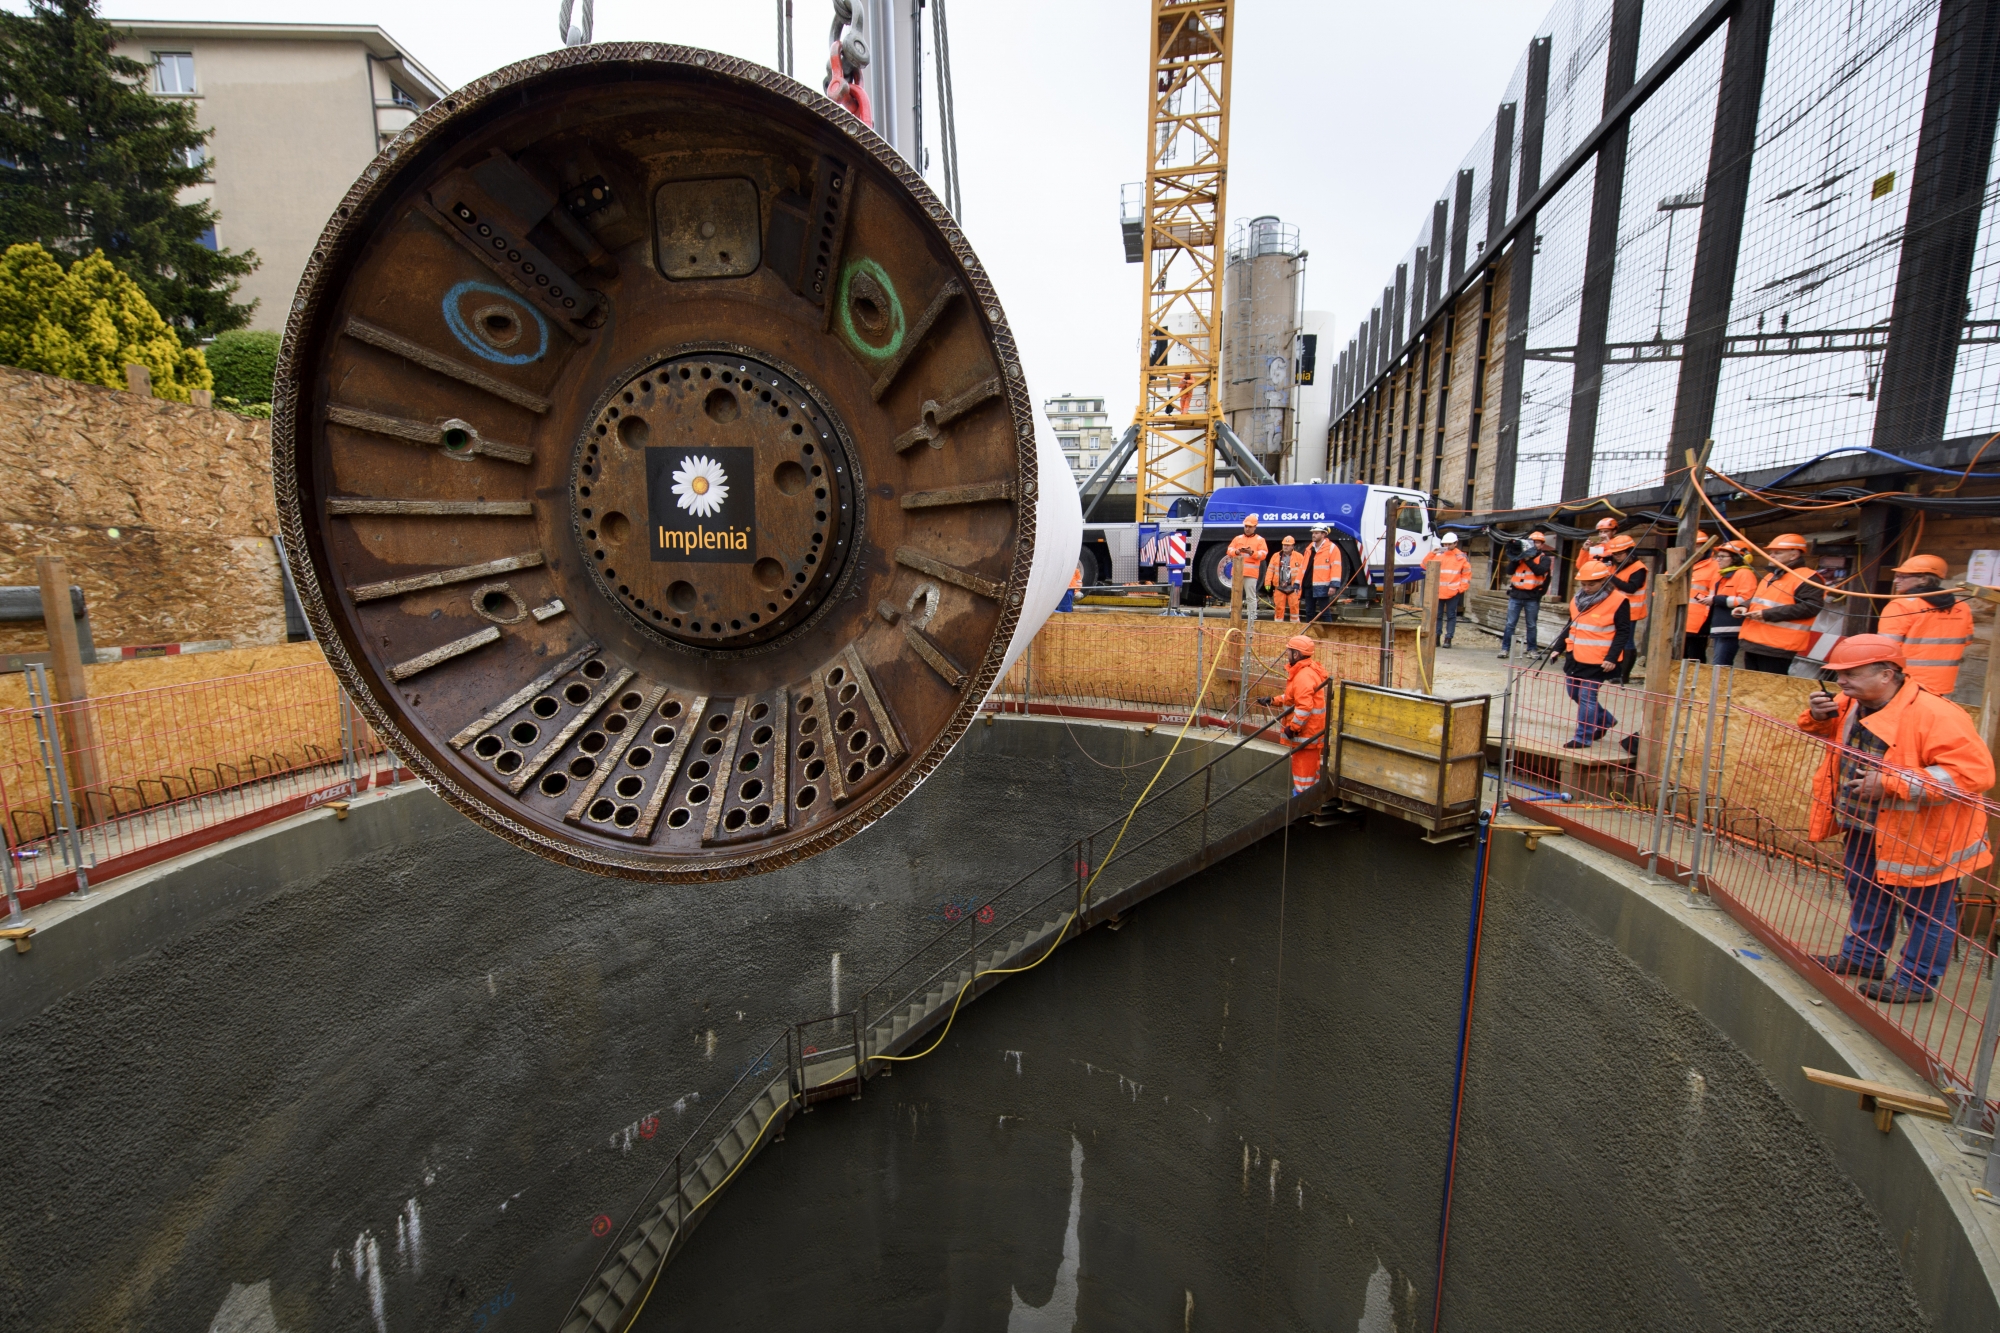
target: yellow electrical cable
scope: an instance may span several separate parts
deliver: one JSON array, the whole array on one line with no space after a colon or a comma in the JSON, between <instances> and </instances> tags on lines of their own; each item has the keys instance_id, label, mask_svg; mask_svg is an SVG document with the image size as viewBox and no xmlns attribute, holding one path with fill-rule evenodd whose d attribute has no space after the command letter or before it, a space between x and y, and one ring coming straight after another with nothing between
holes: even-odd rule
<instances>
[{"instance_id":1,"label":"yellow electrical cable","mask_svg":"<svg viewBox=\"0 0 2000 1333\"><path fill-rule=\"evenodd\" d=\"M960 987L945 1025L932 1045L921 1052L905 1056L874 1055L866 1058L887 1062L908 1062L923 1058L938 1049L948 1034L970 986L985 975L1010 975L1031 970L1044 962L1065 939L1070 925L1074 922L1097 879L1115 858L1116 851L1138 810L1166 770L1196 716L1209 684L1224 657L1218 653L1168 754L1130 809L1110 849L1079 892L1078 901L1045 952L1031 963L1013 968L991 968L977 971ZM1225 632L1224 641L1241 632L1233 628ZM838 1078L853 1072L859 1063L857 1058L857 1065L850 1065Z\"/></svg>"},{"instance_id":2,"label":"yellow electrical cable","mask_svg":"<svg viewBox=\"0 0 2000 1333\"><path fill-rule=\"evenodd\" d=\"M1033 962L1016 968L992 968L977 972L961 986L945 1026L932 1046L915 1055L899 1056L876 1055L867 1058L888 1062L906 1062L920 1059L935 1051L947 1036L969 986L985 975L1008 975L1033 969L1047 959L1066 937L1068 928L1074 922L1097 879L1115 857L1116 852L1138 809L1169 765L1196 716L1207 689L1224 657L1218 653L1168 754L1129 811L1111 848L1080 891L1078 901L1047 950ZM787 1102L774 1109L766 1118L741 1158L719 1182L691 1206L685 1206L682 1215L683 1222L723 1189L754 1153L770 1125ZM630 1332L666 1265L666 1257L683 1224L678 1221L661 1252L661 1260L631 1316L622 1327L621 1333ZM858 1059L830 1082L854 1073L860 1063ZM1233 628L1225 632L1224 641L1241 632Z\"/></svg>"}]
</instances>

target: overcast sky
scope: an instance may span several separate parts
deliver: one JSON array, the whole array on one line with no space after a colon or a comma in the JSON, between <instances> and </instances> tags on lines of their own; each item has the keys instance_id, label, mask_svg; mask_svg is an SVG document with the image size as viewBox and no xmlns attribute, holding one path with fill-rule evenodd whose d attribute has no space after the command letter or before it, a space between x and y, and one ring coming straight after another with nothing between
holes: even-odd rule
<instances>
[{"instance_id":1,"label":"overcast sky","mask_svg":"<svg viewBox=\"0 0 2000 1333\"><path fill-rule=\"evenodd\" d=\"M1440 0L1421 6L1340 0L1238 0L1227 204L1231 221L1271 213L1299 227L1308 260L1306 306L1332 312L1342 339L1366 310L1493 109L1549 0ZM1119 185L1144 173L1147 0L949 0L966 231L995 279L1039 395L1100 393L1119 427L1129 420L1137 395L1140 268L1123 263L1117 217ZM106 0L106 17L378 24L440 78L454 84L557 45L556 0L277 0ZM597 40L666 39L776 64L775 0L596 0ZM817 87L823 74L829 0L795 0L798 74Z\"/></svg>"}]
</instances>

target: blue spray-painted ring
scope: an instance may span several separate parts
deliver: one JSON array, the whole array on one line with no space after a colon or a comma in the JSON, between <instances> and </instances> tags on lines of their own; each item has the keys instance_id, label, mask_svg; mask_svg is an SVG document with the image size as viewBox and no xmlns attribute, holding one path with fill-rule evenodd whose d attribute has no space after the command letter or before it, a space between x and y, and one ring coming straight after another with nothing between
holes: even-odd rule
<instances>
[{"instance_id":1,"label":"blue spray-painted ring","mask_svg":"<svg viewBox=\"0 0 2000 1333\"><path fill-rule=\"evenodd\" d=\"M495 285L474 281L464 281L455 285L446 293L441 307L449 330L464 347L486 360L507 365L524 365L540 359L548 350L550 331L542 314L512 291ZM534 320L541 341L535 352L515 355L501 352L480 340L464 321L459 312L459 300L472 291L501 297L524 311Z\"/></svg>"}]
</instances>

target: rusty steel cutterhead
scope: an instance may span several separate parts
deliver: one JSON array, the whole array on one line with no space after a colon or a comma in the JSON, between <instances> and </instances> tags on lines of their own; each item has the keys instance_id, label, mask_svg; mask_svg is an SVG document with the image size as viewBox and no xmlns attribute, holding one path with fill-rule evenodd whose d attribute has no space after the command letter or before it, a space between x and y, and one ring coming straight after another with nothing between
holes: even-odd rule
<instances>
[{"instance_id":1,"label":"rusty steel cutterhead","mask_svg":"<svg viewBox=\"0 0 2000 1333\"><path fill-rule=\"evenodd\" d=\"M1020 619L1033 553L1037 474L1033 417L1018 357L992 286L946 210L898 154L843 108L769 68L688 47L635 43L572 47L490 73L444 98L388 144L342 201L312 254L290 313L277 375L272 428L274 476L288 559L308 620L357 706L389 746L461 811L538 855L608 874L665 880L718 879L770 869L832 846L886 812L939 762L978 710Z\"/></svg>"}]
</instances>

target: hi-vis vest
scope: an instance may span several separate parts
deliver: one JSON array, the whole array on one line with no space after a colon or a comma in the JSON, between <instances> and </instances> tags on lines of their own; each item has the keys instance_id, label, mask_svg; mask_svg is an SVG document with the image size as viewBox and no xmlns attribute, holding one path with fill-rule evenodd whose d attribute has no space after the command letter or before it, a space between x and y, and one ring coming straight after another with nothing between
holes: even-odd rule
<instances>
[{"instance_id":1,"label":"hi-vis vest","mask_svg":"<svg viewBox=\"0 0 2000 1333\"><path fill-rule=\"evenodd\" d=\"M1783 621L1771 623L1747 619L1742 622L1741 638L1744 643L1780 652L1795 654L1805 651L1811 644L1810 621ZM1756 611L1794 605L1796 589L1811 578L1807 572L1799 568L1775 570L1763 578L1751 598L1750 609Z\"/></svg>"},{"instance_id":2,"label":"hi-vis vest","mask_svg":"<svg viewBox=\"0 0 2000 1333\"><path fill-rule=\"evenodd\" d=\"M1686 610L1685 632L1690 634L1701 633L1714 611L1713 606L1698 599L1704 596L1714 596L1721 581L1719 561L1712 557L1705 557L1690 570L1689 601Z\"/></svg>"},{"instance_id":3,"label":"hi-vis vest","mask_svg":"<svg viewBox=\"0 0 2000 1333\"><path fill-rule=\"evenodd\" d=\"M1960 602L1940 611L1921 596L1894 599L1883 608L1877 633L1904 645L1907 676L1934 693L1948 696L1955 688L1963 656L1974 632L1971 611Z\"/></svg>"},{"instance_id":4,"label":"hi-vis vest","mask_svg":"<svg viewBox=\"0 0 2000 1333\"><path fill-rule=\"evenodd\" d=\"M1304 571L1304 561L1296 550L1287 550L1281 547L1265 564L1264 583L1275 591L1287 594L1297 591Z\"/></svg>"},{"instance_id":5,"label":"hi-vis vest","mask_svg":"<svg viewBox=\"0 0 2000 1333\"><path fill-rule=\"evenodd\" d=\"M1849 697L1839 697L1836 717L1819 722L1806 709L1795 722L1802 731L1845 744L1855 726L1863 725L1889 745L1880 765L1883 793L1876 820L1874 880L1889 886L1921 886L1959 877L1991 864L1994 859L1985 837L1987 818L1977 798L1992 785L1995 774L1991 758L1964 710L1906 680L1903 690L1875 713L1862 718ZM1838 831L1833 792L1844 751L1829 745L1815 774L1808 835L1814 842L1833 837Z\"/></svg>"},{"instance_id":6,"label":"hi-vis vest","mask_svg":"<svg viewBox=\"0 0 2000 1333\"><path fill-rule=\"evenodd\" d=\"M1425 565L1435 561L1439 566L1439 589L1438 594L1441 599L1449 599L1466 591L1471 585L1471 569L1470 562L1463 552L1438 550L1425 557Z\"/></svg>"},{"instance_id":7,"label":"hi-vis vest","mask_svg":"<svg viewBox=\"0 0 2000 1333\"><path fill-rule=\"evenodd\" d=\"M1650 582L1641 585L1638 590L1624 594L1631 606L1630 615L1634 622L1645 619L1648 611ZM1630 562L1616 571L1616 577L1621 580L1629 578L1633 571L1646 569L1644 562L1635 557Z\"/></svg>"},{"instance_id":8,"label":"hi-vis vest","mask_svg":"<svg viewBox=\"0 0 2000 1333\"><path fill-rule=\"evenodd\" d=\"M1305 553L1308 560L1307 587L1309 591L1317 588L1322 596L1343 582L1343 564L1340 548L1330 540L1321 547L1308 546Z\"/></svg>"},{"instance_id":9,"label":"hi-vis vest","mask_svg":"<svg viewBox=\"0 0 2000 1333\"><path fill-rule=\"evenodd\" d=\"M1534 566L1527 559L1517 559L1510 581L1512 589L1527 592L1533 592L1542 589L1548 581L1547 577L1537 572Z\"/></svg>"},{"instance_id":10,"label":"hi-vis vest","mask_svg":"<svg viewBox=\"0 0 2000 1333\"><path fill-rule=\"evenodd\" d=\"M1746 601L1754 595L1759 579L1748 565L1739 565L1720 575L1714 594L1713 615L1711 619L1711 634L1738 635L1743 621L1733 616L1726 599L1732 598Z\"/></svg>"},{"instance_id":11,"label":"hi-vis vest","mask_svg":"<svg viewBox=\"0 0 2000 1333\"><path fill-rule=\"evenodd\" d=\"M1630 601L1625 594L1613 587L1604 598L1586 611L1579 611L1576 600L1572 598L1569 608L1572 623L1567 637L1567 651L1580 664L1599 665L1605 662L1613 643L1615 632L1615 614L1618 607Z\"/></svg>"}]
</instances>

